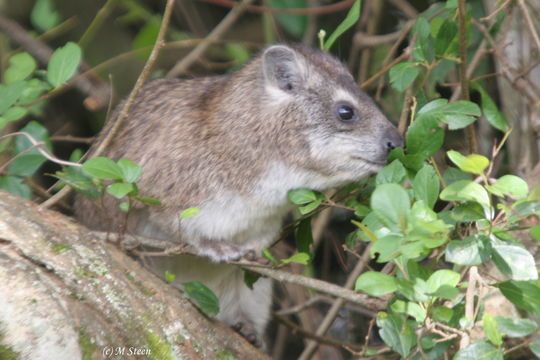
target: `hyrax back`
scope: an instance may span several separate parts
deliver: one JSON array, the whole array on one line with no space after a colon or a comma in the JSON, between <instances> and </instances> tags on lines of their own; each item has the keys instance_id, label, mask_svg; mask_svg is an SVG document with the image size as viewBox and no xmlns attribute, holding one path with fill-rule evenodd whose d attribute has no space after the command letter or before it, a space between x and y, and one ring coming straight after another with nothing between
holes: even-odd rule
<instances>
[{"instance_id":1,"label":"hyrax back","mask_svg":"<svg viewBox=\"0 0 540 360\"><path fill-rule=\"evenodd\" d=\"M276 239L280 229L282 218L289 209L287 192L296 188L326 189L357 180L380 169L385 163L388 150L402 145L401 137L368 96L362 92L344 66L329 54L302 46L275 45L270 47L239 71L231 75L184 80L158 80L146 85L130 112L127 121L104 155L115 159L127 158L141 165L145 171L139 183L141 194L161 199L163 205L138 208L129 217L128 231L141 235L178 242L183 241L191 244L203 256L217 262L235 259L250 251L258 252ZM178 257L154 263L158 271L176 271L178 281L199 280L212 287L222 301L219 317L231 324L240 321L248 324L261 336L268 315L270 300L270 283L263 280L253 291L244 286L240 270L204 260ZM106 230L111 211L116 211L116 205L107 206L106 213L88 200L79 197L75 206L78 217L89 226ZM193 218L180 220L180 210L196 206L202 211Z\"/></svg>"}]
</instances>

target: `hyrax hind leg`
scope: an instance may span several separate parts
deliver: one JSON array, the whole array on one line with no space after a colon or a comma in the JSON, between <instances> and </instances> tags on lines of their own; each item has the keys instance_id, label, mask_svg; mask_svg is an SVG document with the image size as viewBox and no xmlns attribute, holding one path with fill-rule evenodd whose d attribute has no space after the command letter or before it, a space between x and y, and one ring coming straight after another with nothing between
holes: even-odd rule
<instances>
[{"instance_id":1,"label":"hyrax hind leg","mask_svg":"<svg viewBox=\"0 0 540 360\"><path fill-rule=\"evenodd\" d=\"M166 270L173 273L177 276L173 284L181 289L184 282L199 281L211 289L218 296L220 309L217 318L242 334L248 341L257 346L263 346L264 330L269 318L272 299L272 281L265 278L259 278L253 285L253 290L244 283L244 272L238 266L214 263L207 259L188 255L150 258L150 264L155 273L162 278Z\"/></svg>"}]
</instances>

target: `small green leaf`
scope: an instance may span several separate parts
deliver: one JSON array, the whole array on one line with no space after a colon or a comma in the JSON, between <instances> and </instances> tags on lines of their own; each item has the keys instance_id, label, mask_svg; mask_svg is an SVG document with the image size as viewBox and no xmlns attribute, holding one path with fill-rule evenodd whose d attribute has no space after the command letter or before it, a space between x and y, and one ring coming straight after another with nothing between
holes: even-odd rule
<instances>
[{"instance_id":1,"label":"small green leaf","mask_svg":"<svg viewBox=\"0 0 540 360\"><path fill-rule=\"evenodd\" d=\"M133 185L134 184L124 183L114 183L107 186L106 191L106 192L115 197L119 199L120 199L127 195L135 189Z\"/></svg>"},{"instance_id":2,"label":"small green leaf","mask_svg":"<svg viewBox=\"0 0 540 360\"><path fill-rule=\"evenodd\" d=\"M295 38L300 39L305 32L308 23L306 14L304 15L280 13L276 15L276 19L279 24L290 34L294 36ZM270 4L272 8L290 9L291 8L305 8L309 5L306 0L269 0Z\"/></svg>"},{"instance_id":3,"label":"small green leaf","mask_svg":"<svg viewBox=\"0 0 540 360\"><path fill-rule=\"evenodd\" d=\"M190 207L192 208L188 208L181 211L180 216L181 219L188 219L193 217L202 211L200 209L195 207Z\"/></svg>"},{"instance_id":4,"label":"small green leaf","mask_svg":"<svg viewBox=\"0 0 540 360\"><path fill-rule=\"evenodd\" d=\"M47 80L52 86L56 87L70 80L77 71L82 56L82 52L80 48L76 43L69 42L63 47L56 49L52 55L48 64L47 75Z\"/></svg>"},{"instance_id":5,"label":"small green leaf","mask_svg":"<svg viewBox=\"0 0 540 360\"><path fill-rule=\"evenodd\" d=\"M271 263L275 265L279 263L278 261L273 255L268 248L263 248L262 251L262 256L270 261Z\"/></svg>"},{"instance_id":6,"label":"small green leaf","mask_svg":"<svg viewBox=\"0 0 540 360\"><path fill-rule=\"evenodd\" d=\"M395 313L401 313L409 315L415 318L416 321L421 322L425 320L427 315L426 310L421 307L417 304L413 302L409 302L400 300L396 300L395 302L391 304L390 309Z\"/></svg>"},{"instance_id":7,"label":"small green leaf","mask_svg":"<svg viewBox=\"0 0 540 360\"><path fill-rule=\"evenodd\" d=\"M185 294L189 299L193 300L197 307L203 311L203 312L212 317L216 316L219 312L219 300L215 294L210 289L200 282L195 281L193 282L187 282L182 284Z\"/></svg>"},{"instance_id":8,"label":"small green leaf","mask_svg":"<svg viewBox=\"0 0 540 360\"><path fill-rule=\"evenodd\" d=\"M1 116L8 122L10 122L18 120L22 118L27 115L28 111L27 109L21 107L15 106L13 106L6 110L4 114Z\"/></svg>"},{"instance_id":9,"label":"small green leaf","mask_svg":"<svg viewBox=\"0 0 540 360\"><path fill-rule=\"evenodd\" d=\"M315 210L321 205L322 201L322 199L318 199L316 200L298 208L298 209L302 215L308 214L309 213Z\"/></svg>"},{"instance_id":10,"label":"small green leaf","mask_svg":"<svg viewBox=\"0 0 540 360\"><path fill-rule=\"evenodd\" d=\"M12 176L0 176L0 188L13 194L27 199L31 199L32 191L30 187L26 184L22 183L23 179L18 177Z\"/></svg>"},{"instance_id":11,"label":"small green leaf","mask_svg":"<svg viewBox=\"0 0 540 360\"><path fill-rule=\"evenodd\" d=\"M404 319L398 315L390 315L383 312L377 313L377 326L380 328L379 333L384 342L394 350L400 354L403 358L407 358L412 348L417 342L417 338L411 323Z\"/></svg>"},{"instance_id":12,"label":"small green leaf","mask_svg":"<svg viewBox=\"0 0 540 360\"><path fill-rule=\"evenodd\" d=\"M504 334L509 337L516 338L520 338L525 337L533 333L538 330L538 325L532 320L524 318L513 318L501 317L497 316L495 319L497 323L498 329Z\"/></svg>"},{"instance_id":13,"label":"small green leaf","mask_svg":"<svg viewBox=\"0 0 540 360\"><path fill-rule=\"evenodd\" d=\"M53 176L62 181L66 184L71 187L76 191L91 198L96 199L101 195L91 177L85 174L80 168L72 167L68 167L61 171L56 172Z\"/></svg>"},{"instance_id":14,"label":"small green leaf","mask_svg":"<svg viewBox=\"0 0 540 360\"><path fill-rule=\"evenodd\" d=\"M33 57L29 54L25 52L12 56L9 60L9 66L4 75L4 80L6 84L14 83L20 81L27 79L37 68L37 64Z\"/></svg>"},{"instance_id":15,"label":"small green leaf","mask_svg":"<svg viewBox=\"0 0 540 360\"><path fill-rule=\"evenodd\" d=\"M509 195L517 199L521 199L526 197L529 191L528 185L526 181L521 178L514 175L505 175L500 178L492 185L487 187L490 192L498 196L503 197Z\"/></svg>"},{"instance_id":16,"label":"small green leaf","mask_svg":"<svg viewBox=\"0 0 540 360\"><path fill-rule=\"evenodd\" d=\"M310 262L311 258L310 254L302 252L299 252L290 257L286 259L281 260L281 264L297 263L301 264L306 265Z\"/></svg>"},{"instance_id":17,"label":"small green leaf","mask_svg":"<svg viewBox=\"0 0 540 360\"><path fill-rule=\"evenodd\" d=\"M427 283L427 289L428 293L435 293L440 287L444 285L454 287L459 283L461 277L459 273L453 271L451 270L443 269L435 272L428 278Z\"/></svg>"},{"instance_id":18,"label":"small green leaf","mask_svg":"<svg viewBox=\"0 0 540 360\"><path fill-rule=\"evenodd\" d=\"M400 92L405 91L415 80L419 76L419 71L415 63L409 62L404 62L396 65L391 68L389 74L390 78L390 82L393 88Z\"/></svg>"},{"instance_id":19,"label":"small green leaf","mask_svg":"<svg viewBox=\"0 0 540 360\"><path fill-rule=\"evenodd\" d=\"M511 279L521 281L534 280L538 280L538 273L536 267L534 258L530 252L523 248L515 245L505 245L493 244L493 262L502 273Z\"/></svg>"},{"instance_id":20,"label":"small green leaf","mask_svg":"<svg viewBox=\"0 0 540 360\"><path fill-rule=\"evenodd\" d=\"M147 197L135 197L134 200L136 200L146 204L155 205L161 205L161 201L158 199Z\"/></svg>"},{"instance_id":21,"label":"small green leaf","mask_svg":"<svg viewBox=\"0 0 540 360\"><path fill-rule=\"evenodd\" d=\"M540 317L540 288L532 281L517 281L509 280L495 285L500 289L503 295L517 307L530 312Z\"/></svg>"},{"instance_id":22,"label":"small green leaf","mask_svg":"<svg viewBox=\"0 0 540 360\"><path fill-rule=\"evenodd\" d=\"M379 171L376 177L376 185L387 183L395 183L400 184L404 181L407 174L406 170L399 160L396 159Z\"/></svg>"},{"instance_id":23,"label":"small green leaf","mask_svg":"<svg viewBox=\"0 0 540 360\"><path fill-rule=\"evenodd\" d=\"M108 158L104 157L96 157L87 160L83 163L82 168L83 170L92 176L99 179L110 180L123 180L123 174L122 170L119 165L112 160Z\"/></svg>"},{"instance_id":24,"label":"small green leaf","mask_svg":"<svg viewBox=\"0 0 540 360\"><path fill-rule=\"evenodd\" d=\"M169 283L169 284L174 282L176 278L176 276L175 274L170 272L166 270L164 274L164 278L167 283Z\"/></svg>"},{"instance_id":25,"label":"small green leaf","mask_svg":"<svg viewBox=\"0 0 540 360\"><path fill-rule=\"evenodd\" d=\"M439 195L439 191L440 187L438 178L434 169L431 165L425 165L416 175L412 184L415 197L417 200L421 200L432 210L437 200Z\"/></svg>"},{"instance_id":26,"label":"small green leaf","mask_svg":"<svg viewBox=\"0 0 540 360\"><path fill-rule=\"evenodd\" d=\"M435 51L436 55L440 56L444 56L449 46L452 42L456 35L458 31L458 27L453 19L446 19L439 29L436 36L435 43Z\"/></svg>"},{"instance_id":27,"label":"small green leaf","mask_svg":"<svg viewBox=\"0 0 540 360\"><path fill-rule=\"evenodd\" d=\"M491 207L488 192L480 185L472 181L466 180L462 180L453 183L447 187L441 192L440 197L442 200L449 201L473 201L478 203L484 207L484 209L490 209Z\"/></svg>"},{"instance_id":28,"label":"small green leaf","mask_svg":"<svg viewBox=\"0 0 540 360\"><path fill-rule=\"evenodd\" d=\"M417 34L420 38L427 38L430 34L430 27L429 23L425 17L423 16L419 16L416 20L415 24L413 28L413 34Z\"/></svg>"},{"instance_id":29,"label":"small green leaf","mask_svg":"<svg viewBox=\"0 0 540 360\"><path fill-rule=\"evenodd\" d=\"M445 253L445 260L458 265L470 266L483 264L491 257L491 247L487 236L475 234L477 235L470 236L462 240L452 240L447 246Z\"/></svg>"},{"instance_id":30,"label":"small green leaf","mask_svg":"<svg viewBox=\"0 0 540 360\"><path fill-rule=\"evenodd\" d=\"M380 296L395 292L397 289L396 283L394 277L386 274L372 271L367 271L359 276L356 281L355 290L358 291L362 291L372 296Z\"/></svg>"},{"instance_id":31,"label":"small green leaf","mask_svg":"<svg viewBox=\"0 0 540 360\"><path fill-rule=\"evenodd\" d=\"M540 339L539 339L532 341L529 345L529 347L531 350L535 355L536 356L540 358Z\"/></svg>"},{"instance_id":32,"label":"small green leaf","mask_svg":"<svg viewBox=\"0 0 540 360\"><path fill-rule=\"evenodd\" d=\"M128 183L134 183L138 180L142 173L142 168L138 165L130 160L126 159L120 159L117 163L121 170L123 175L123 180Z\"/></svg>"},{"instance_id":33,"label":"small green leaf","mask_svg":"<svg viewBox=\"0 0 540 360\"><path fill-rule=\"evenodd\" d=\"M122 212L126 212L126 213L130 210L130 206L129 202L121 202L119 205L119 207Z\"/></svg>"},{"instance_id":34,"label":"small green leaf","mask_svg":"<svg viewBox=\"0 0 540 360\"><path fill-rule=\"evenodd\" d=\"M54 9L53 5L52 0L37 0L31 12L30 17L33 26L39 30L45 32L51 29L60 23L60 16L58 12Z\"/></svg>"},{"instance_id":35,"label":"small green leaf","mask_svg":"<svg viewBox=\"0 0 540 360\"><path fill-rule=\"evenodd\" d=\"M260 277L261 276L257 274L250 271L244 270L244 282L249 289L253 290L253 286L255 283Z\"/></svg>"},{"instance_id":36,"label":"small green leaf","mask_svg":"<svg viewBox=\"0 0 540 360\"><path fill-rule=\"evenodd\" d=\"M410 212L410 199L405 190L400 186L396 184L382 184L376 188L371 197L371 207L379 219L386 225L394 228L398 227L402 229L406 228L407 218Z\"/></svg>"},{"instance_id":37,"label":"small green leaf","mask_svg":"<svg viewBox=\"0 0 540 360\"><path fill-rule=\"evenodd\" d=\"M484 332L489 341L496 346L500 347L503 343L502 335L498 328L497 323L493 317L489 313L484 313L482 321L483 323Z\"/></svg>"},{"instance_id":38,"label":"small green leaf","mask_svg":"<svg viewBox=\"0 0 540 360\"><path fill-rule=\"evenodd\" d=\"M31 176L35 173L46 160L46 159L26 136L21 135L16 138L13 155L17 155L24 152L24 155L19 156L8 166L8 175L17 175L23 177ZM45 150L51 152L51 143L50 143L48 130L42 125L35 121L31 121L19 131L27 133L33 137L37 142L41 142L45 144ZM30 148L34 148L32 150L28 151Z\"/></svg>"},{"instance_id":39,"label":"small green leaf","mask_svg":"<svg viewBox=\"0 0 540 360\"><path fill-rule=\"evenodd\" d=\"M16 103L19 98L22 94L24 89L25 89L26 83L21 81L22 82L17 82L11 83L7 85L0 85L0 115L5 113L12 105Z\"/></svg>"},{"instance_id":40,"label":"small green leaf","mask_svg":"<svg viewBox=\"0 0 540 360\"><path fill-rule=\"evenodd\" d=\"M311 224L311 217L308 217L300 222L298 226L296 231L297 247L298 251L305 253L310 253L311 244L313 243L313 240Z\"/></svg>"},{"instance_id":41,"label":"small green leaf","mask_svg":"<svg viewBox=\"0 0 540 360\"><path fill-rule=\"evenodd\" d=\"M436 153L441 147L444 141L444 132L440 127L438 118L430 115L423 115L417 117L415 121L410 125L407 131L406 137L407 151L409 155L419 155L420 165L426 159Z\"/></svg>"},{"instance_id":42,"label":"small green leaf","mask_svg":"<svg viewBox=\"0 0 540 360\"><path fill-rule=\"evenodd\" d=\"M360 17L361 5L361 0L356 0L352 6L343 22L339 24L335 31L331 34L324 44L324 49L329 50L337 39L346 31L354 25L358 21Z\"/></svg>"},{"instance_id":43,"label":"small green leaf","mask_svg":"<svg viewBox=\"0 0 540 360\"><path fill-rule=\"evenodd\" d=\"M467 156L464 156L458 152L451 150L446 153L450 159L456 165L463 171L479 175L489 166L489 160L485 157L481 155L475 154L471 154Z\"/></svg>"},{"instance_id":44,"label":"small green leaf","mask_svg":"<svg viewBox=\"0 0 540 360\"><path fill-rule=\"evenodd\" d=\"M531 227L529 231L530 234L532 238L533 238L537 241L540 241L540 225L536 225L532 227Z\"/></svg>"},{"instance_id":45,"label":"small green leaf","mask_svg":"<svg viewBox=\"0 0 540 360\"><path fill-rule=\"evenodd\" d=\"M492 126L499 130L503 132L507 132L510 127L507 120L504 116L498 109L495 103L491 98L485 89L478 83L473 83L472 86L475 90L479 91L481 95L482 111L485 117Z\"/></svg>"},{"instance_id":46,"label":"small green leaf","mask_svg":"<svg viewBox=\"0 0 540 360\"><path fill-rule=\"evenodd\" d=\"M493 346L492 344L487 341L482 339L473 344L470 345L464 349L459 350L455 355L452 360L503 360L503 355L502 351Z\"/></svg>"},{"instance_id":47,"label":"small green leaf","mask_svg":"<svg viewBox=\"0 0 540 360\"><path fill-rule=\"evenodd\" d=\"M453 310L445 306L435 306L432 310L432 316L435 321L446 323L450 322L453 316L454 312Z\"/></svg>"},{"instance_id":48,"label":"small green leaf","mask_svg":"<svg viewBox=\"0 0 540 360\"><path fill-rule=\"evenodd\" d=\"M316 193L312 190L306 189L297 189L289 191L288 196L289 200L294 204L301 205L309 203L314 201L318 198Z\"/></svg>"}]
</instances>

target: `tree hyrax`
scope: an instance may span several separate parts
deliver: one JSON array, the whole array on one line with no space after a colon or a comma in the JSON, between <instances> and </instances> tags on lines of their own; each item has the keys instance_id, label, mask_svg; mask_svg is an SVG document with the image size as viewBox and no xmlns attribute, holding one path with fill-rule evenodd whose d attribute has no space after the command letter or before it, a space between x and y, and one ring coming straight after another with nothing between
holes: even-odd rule
<instances>
[{"instance_id":1,"label":"tree hyrax","mask_svg":"<svg viewBox=\"0 0 540 360\"><path fill-rule=\"evenodd\" d=\"M139 184L141 194L161 199L163 205L134 208L129 216L127 231L138 235L191 244L202 257L183 256L154 258L152 267L161 277L166 269L176 274L176 283L200 281L212 289L220 299L220 319L231 325L236 325L247 338L255 342L261 340L271 306L271 282L267 279L258 279L252 291L244 284L242 271L231 265L219 264L253 251L258 254L275 240L279 232L283 216L291 209L287 199L288 190L299 188L326 189L352 182L378 170L385 165L387 153L392 148L402 146L402 138L369 97L360 90L346 68L335 58L324 52L302 46L275 45L268 48L239 71L229 75L186 80L168 79L153 81L144 88L130 111L127 121L104 155L114 159L127 158L143 166L144 172ZM111 213L119 210L112 200L104 200L105 207L79 196L76 200L76 214L82 222L93 228L104 230L117 230L120 224L109 228ZM179 212L190 207L200 208L200 213L190 219L179 219Z\"/></svg>"}]
</instances>

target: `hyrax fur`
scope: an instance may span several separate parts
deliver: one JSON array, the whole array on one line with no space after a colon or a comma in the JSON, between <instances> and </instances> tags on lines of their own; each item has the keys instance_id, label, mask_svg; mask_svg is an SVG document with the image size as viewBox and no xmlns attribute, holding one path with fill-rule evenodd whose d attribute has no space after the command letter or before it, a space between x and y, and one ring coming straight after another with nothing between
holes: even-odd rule
<instances>
[{"instance_id":1,"label":"hyrax fur","mask_svg":"<svg viewBox=\"0 0 540 360\"><path fill-rule=\"evenodd\" d=\"M402 138L369 97L359 89L353 78L341 62L327 53L303 46L273 45L240 70L230 75L187 80L167 79L153 81L144 88L130 111L128 119L104 155L114 159L127 158L141 165L144 171L139 183L140 194L160 199L163 205L134 208L128 218L127 231L141 236L191 244L202 257L184 256L155 258L151 266L161 277L166 269L176 274L176 283L199 281L211 288L221 300L218 318L237 328L249 339L256 342L261 340L269 315L272 294L270 279L259 279L252 290L245 285L242 271L235 266L219 263L237 259L249 252L258 254L278 237L283 216L291 209L287 197L288 190L300 188L324 190L360 179L384 166L388 150L402 145ZM109 228L111 211L117 211L117 206L106 202L105 210L84 197L77 197L75 206L77 217L89 227L104 230L117 230L121 224ZM200 213L190 219L179 219L181 209L199 207Z\"/></svg>"}]
</instances>

